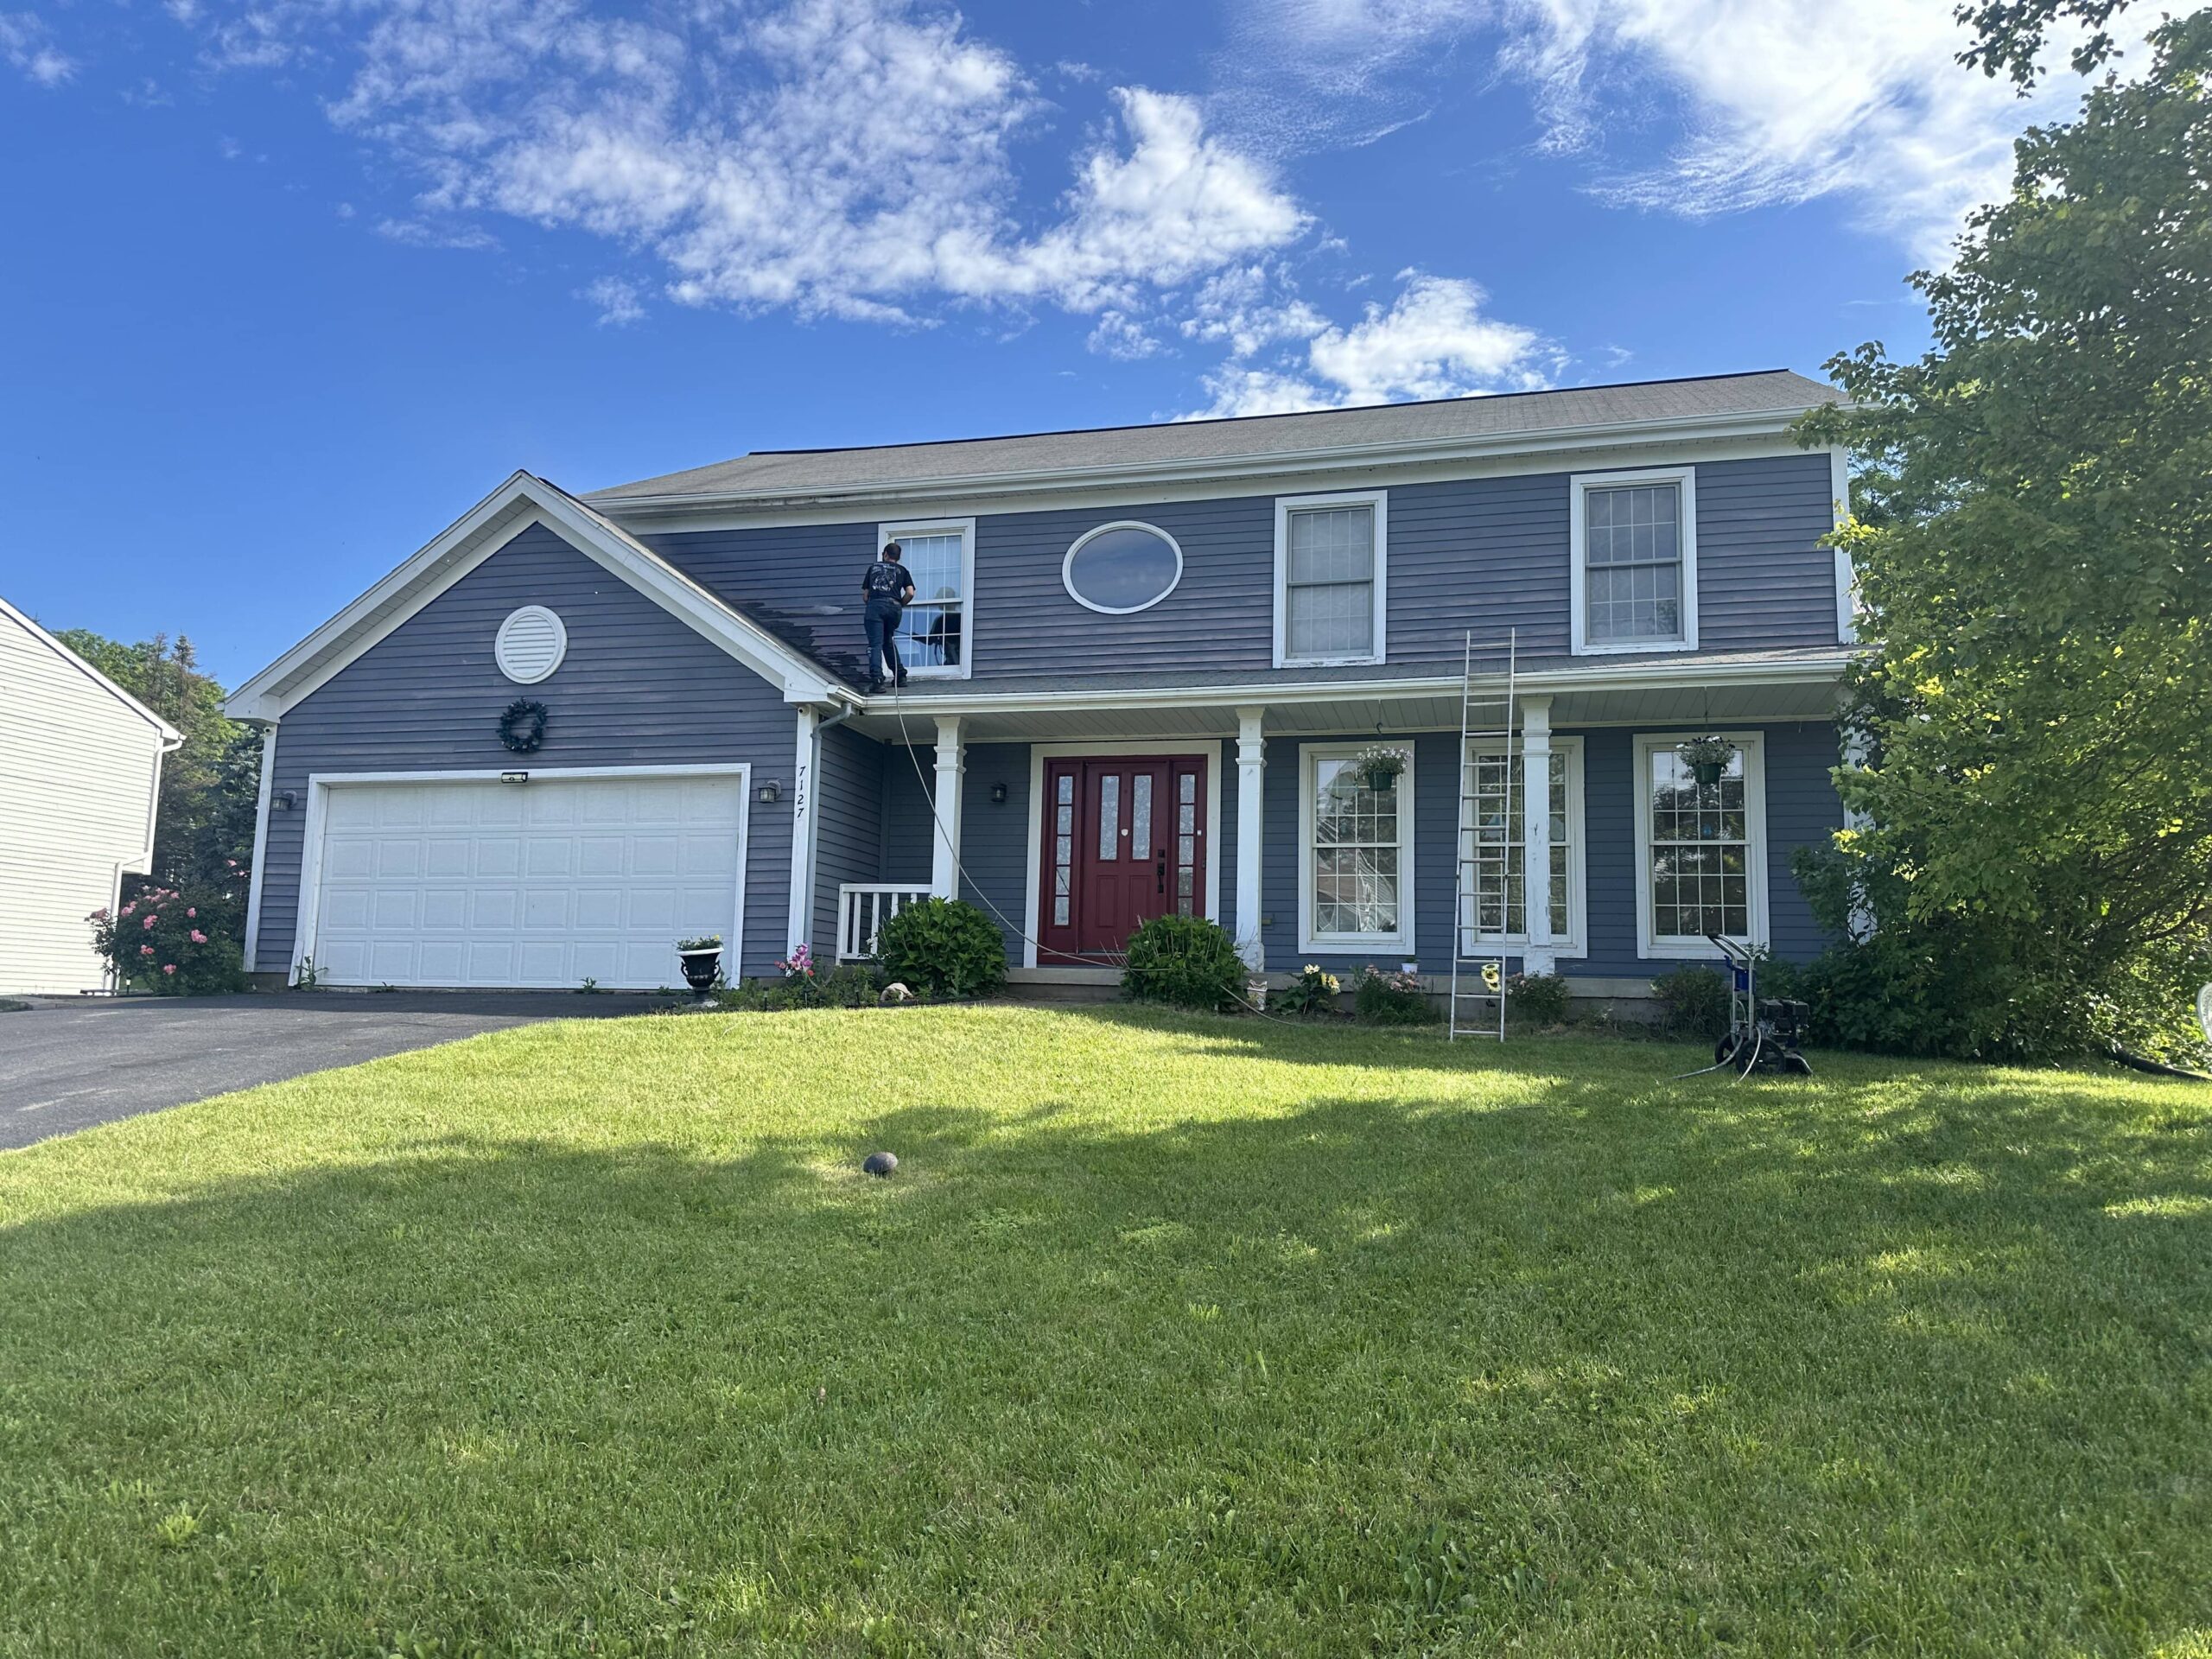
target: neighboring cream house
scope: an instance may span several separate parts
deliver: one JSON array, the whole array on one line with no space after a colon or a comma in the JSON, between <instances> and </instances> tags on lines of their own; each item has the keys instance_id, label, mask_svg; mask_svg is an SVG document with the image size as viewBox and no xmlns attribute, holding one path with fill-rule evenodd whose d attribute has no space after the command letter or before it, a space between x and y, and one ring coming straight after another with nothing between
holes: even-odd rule
<instances>
[{"instance_id":1,"label":"neighboring cream house","mask_svg":"<svg viewBox=\"0 0 2212 1659\"><path fill-rule=\"evenodd\" d=\"M149 868L162 758L181 743L181 734L8 603L0 599L0 993L73 993L102 987L102 965L91 946L90 912L117 903L123 874Z\"/></svg>"}]
</instances>

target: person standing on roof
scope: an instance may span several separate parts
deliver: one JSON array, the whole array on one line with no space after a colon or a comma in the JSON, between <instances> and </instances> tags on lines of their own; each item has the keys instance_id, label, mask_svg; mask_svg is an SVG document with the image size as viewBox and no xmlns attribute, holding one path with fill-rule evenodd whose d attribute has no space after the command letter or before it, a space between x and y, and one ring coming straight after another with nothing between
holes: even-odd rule
<instances>
[{"instance_id":1,"label":"person standing on roof","mask_svg":"<svg viewBox=\"0 0 2212 1659\"><path fill-rule=\"evenodd\" d=\"M887 680L903 687L907 682L907 671L899 658L896 639L906 605L914 598L915 585L911 574L900 561L903 549L893 541L883 546L880 558L864 572L861 581L868 659L868 692L880 693Z\"/></svg>"}]
</instances>

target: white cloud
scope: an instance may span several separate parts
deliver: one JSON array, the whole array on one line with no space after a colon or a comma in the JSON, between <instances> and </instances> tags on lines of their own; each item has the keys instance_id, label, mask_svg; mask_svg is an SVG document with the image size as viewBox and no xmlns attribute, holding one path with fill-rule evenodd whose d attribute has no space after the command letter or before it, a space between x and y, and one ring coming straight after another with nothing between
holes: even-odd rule
<instances>
[{"instance_id":1,"label":"white cloud","mask_svg":"<svg viewBox=\"0 0 2212 1659\"><path fill-rule=\"evenodd\" d=\"M1136 319L1120 310L1109 310L1103 314L1085 342L1091 351L1122 361L1137 360L1158 355L1165 349L1160 341Z\"/></svg>"},{"instance_id":2,"label":"white cloud","mask_svg":"<svg viewBox=\"0 0 2212 1659\"><path fill-rule=\"evenodd\" d=\"M0 12L0 59L36 85L49 88L57 87L73 78L79 66L54 44L51 30L42 19L30 12Z\"/></svg>"},{"instance_id":3,"label":"white cloud","mask_svg":"<svg viewBox=\"0 0 2212 1659\"><path fill-rule=\"evenodd\" d=\"M636 283L619 277L607 276L594 280L576 294L597 309L599 327L623 327L645 318L644 290Z\"/></svg>"},{"instance_id":4,"label":"white cloud","mask_svg":"<svg viewBox=\"0 0 2212 1659\"><path fill-rule=\"evenodd\" d=\"M1469 281L1402 272L1401 292L1388 308L1370 302L1359 321L1348 327L1325 324L1306 334L1302 358L1285 357L1271 366L1234 359L1205 380L1212 401L1199 417L1250 415L1541 388L1563 361L1557 351L1533 330L1485 315L1483 290Z\"/></svg>"},{"instance_id":5,"label":"white cloud","mask_svg":"<svg viewBox=\"0 0 2212 1659\"><path fill-rule=\"evenodd\" d=\"M1249 79L1239 110L1249 112L1269 79L1291 90L1265 101L1300 111L1273 124L1277 137L1307 143L1347 143L1423 102L1460 94L1470 74L1509 74L1534 90L1548 149L1591 153L1599 195L1619 203L1700 217L1841 193L1856 201L1864 220L1929 257L1938 254L1970 207L1999 195L2010 181L2010 142L2025 125L2071 106L2080 79L2060 72L2031 100L1955 61L1967 41L1947 4L1923 0L1244 0L1238 42ZM1661 116L1679 117L1685 131L1656 164L1614 159L1641 149Z\"/></svg>"},{"instance_id":6,"label":"white cloud","mask_svg":"<svg viewBox=\"0 0 2212 1659\"><path fill-rule=\"evenodd\" d=\"M596 16L582 0L264 0L210 28L207 50L216 63L263 65L302 60L365 24L350 85L330 105L335 122L389 146L420 170L425 217L501 215L606 237L660 258L679 302L898 321L940 303L1050 303L1084 314L1117 308L1302 236L1308 219L1263 164L1210 134L1194 99L1134 86L1113 90L1109 123L1076 156L1073 181L1048 211L1025 210L1013 143L1041 124L1042 101L1010 55L968 33L957 14L906 0L701 0L631 19Z\"/></svg>"}]
</instances>

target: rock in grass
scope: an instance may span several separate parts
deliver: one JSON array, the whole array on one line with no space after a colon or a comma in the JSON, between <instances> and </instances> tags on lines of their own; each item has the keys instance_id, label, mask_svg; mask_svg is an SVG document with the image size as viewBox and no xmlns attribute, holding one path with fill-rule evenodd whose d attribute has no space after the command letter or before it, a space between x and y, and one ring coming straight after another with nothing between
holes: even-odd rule
<instances>
[{"instance_id":1,"label":"rock in grass","mask_svg":"<svg viewBox=\"0 0 2212 1659\"><path fill-rule=\"evenodd\" d=\"M899 1161L895 1154L883 1150L869 1154L861 1165L864 1172L878 1177L888 1177L897 1169Z\"/></svg>"}]
</instances>

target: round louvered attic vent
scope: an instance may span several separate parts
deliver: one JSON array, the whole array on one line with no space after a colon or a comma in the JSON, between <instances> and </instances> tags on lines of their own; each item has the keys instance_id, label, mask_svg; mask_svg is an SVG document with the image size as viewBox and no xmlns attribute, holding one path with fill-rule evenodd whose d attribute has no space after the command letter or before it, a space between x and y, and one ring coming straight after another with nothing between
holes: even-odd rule
<instances>
[{"instance_id":1,"label":"round louvered attic vent","mask_svg":"<svg viewBox=\"0 0 2212 1659\"><path fill-rule=\"evenodd\" d=\"M504 675L516 683L530 684L543 681L556 670L564 658L567 641L564 625L555 613L541 606L527 606L512 612L499 626L495 643L495 661Z\"/></svg>"}]
</instances>

